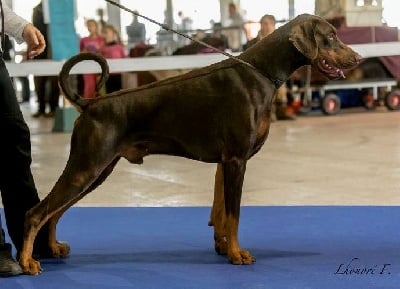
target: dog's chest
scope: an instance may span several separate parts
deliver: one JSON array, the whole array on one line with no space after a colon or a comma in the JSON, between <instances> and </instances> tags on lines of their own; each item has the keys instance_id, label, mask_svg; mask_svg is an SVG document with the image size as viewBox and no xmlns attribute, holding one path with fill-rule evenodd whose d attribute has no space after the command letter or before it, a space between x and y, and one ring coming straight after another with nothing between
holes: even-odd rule
<instances>
[{"instance_id":1,"label":"dog's chest","mask_svg":"<svg viewBox=\"0 0 400 289\"><path fill-rule=\"evenodd\" d=\"M253 147L252 154L254 154L259 151L262 146L264 143L268 135L270 126L270 116L268 115L263 115L259 120L257 123L256 130L256 134L255 141Z\"/></svg>"},{"instance_id":2,"label":"dog's chest","mask_svg":"<svg viewBox=\"0 0 400 289\"><path fill-rule=\"evenodd\" d=\"M266 116L263 116L260 120L258 125L257 132L257 139L261 139L265 138L267 134L269 129L270 121Z\"/></svg>"}]
</instances>

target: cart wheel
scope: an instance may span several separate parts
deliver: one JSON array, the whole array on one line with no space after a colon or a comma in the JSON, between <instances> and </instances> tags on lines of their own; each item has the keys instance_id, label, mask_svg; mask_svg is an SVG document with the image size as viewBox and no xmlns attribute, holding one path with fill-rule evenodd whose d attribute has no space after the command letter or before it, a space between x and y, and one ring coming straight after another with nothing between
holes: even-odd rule
<instances>
[{"instance_id":1,"label":"cart wheel","mask_svg":"<svg viewBox=\"0 0 400 289\"><path fill-rule=\"evenodd\" d=\"M390 110L400 110L400 90L395 90L393 91L388 93L385 97L385 103L386 107Z\"/></svg>"},{"instance_id":2,"label":"cart wheel","mask_svg":"<svg viewBox=\"0 0 400 289\"><path fill-rule=\"evenodd\" d=\"M323 113L327 115L333 115L337 114L340 110L341 106L341 102L339 97L335 94L334 93L330 93L321 99L321 108Z\"/></svg>"},{"instance_id":3,"label":"cart wheel","mask_svg":"<svg viewBox=\"0 0 400 289\"><path fill-rule=\"evenodd\" d=\"M365 108L369 110L374 109L375 109L375 100L373 94L371 92L367 92L363 97L363 103Z\"/></svg>"}]
</instances>

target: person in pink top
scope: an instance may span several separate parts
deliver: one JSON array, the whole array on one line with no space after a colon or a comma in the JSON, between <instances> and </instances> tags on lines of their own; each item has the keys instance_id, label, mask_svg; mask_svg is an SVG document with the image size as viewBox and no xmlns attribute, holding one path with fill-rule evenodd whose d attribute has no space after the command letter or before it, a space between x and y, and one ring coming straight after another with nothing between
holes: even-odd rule
<instances>
[{"instance_id":1,"label":"person in pink top","mask_svg":"<svg viewBox=\"0 0 400 289\"><path fill-rule=\"evenodd\" d=\"M104 43L103 37L99 34L98 23L93 19L89 19L86 23L87 28L89 32L89 35L80 39L80 51L83 52L99 53L101 48ZM96 86L97 74L84 74L83 79L84 88L83 94L85 98L96 98L96 92L95 88Z\"/></svg>"},{"instance_id":2,"label":"person in pink top","mask_svg":"<svg viewBox=\"0 0 400 289\"><path fill-rule=\"evenodd\" d=\"M100 50L101 55L106 58L109 59L122 58L126 57L126 53L125 48L121 42L120 37L118 32L113 25L105 24L102 29L102 34L104 38L105 43ZM105 85L106 89L106 93L117 91L122 89L122 77L121 73L111 73Z\"/></svg>"}]
</instances>

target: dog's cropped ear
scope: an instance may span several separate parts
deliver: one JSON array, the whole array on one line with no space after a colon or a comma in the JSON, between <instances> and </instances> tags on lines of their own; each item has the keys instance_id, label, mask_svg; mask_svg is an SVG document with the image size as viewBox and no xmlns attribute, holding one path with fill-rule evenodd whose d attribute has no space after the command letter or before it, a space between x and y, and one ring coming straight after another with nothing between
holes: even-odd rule
<instances>
[{"instance_id":1,"label":"dog's cropped ear","mask_svg":"<svg viewBox=\"0 0 400 289\"><path fill-rule=\"evenodd\" d=\"M312 61L317 58L318 54L318 47L317 42L314 31L314 25L313 21L309 21L299 25L295 25L292 29L290 33L289 39L298 50L305 56Z\"/></svg>"}]
</instances>

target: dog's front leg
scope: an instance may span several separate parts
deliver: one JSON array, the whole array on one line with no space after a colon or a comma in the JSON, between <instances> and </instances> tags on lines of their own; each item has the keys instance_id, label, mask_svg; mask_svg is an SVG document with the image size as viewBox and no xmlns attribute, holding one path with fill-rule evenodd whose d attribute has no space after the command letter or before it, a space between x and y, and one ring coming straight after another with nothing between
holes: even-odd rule
<instances>
[{"instance_id":1,"label":"dog's front leg","mask_svg":"<svg viewBox=\"0 0 400 289\"><path fill-rule=\"evenodd\" d=\"M227 247L227 253L229 261L233 264L239 265L242 264L251 264L255 262L255 258L246 250L241 249L238 240L238 231L240 212L240 208L242 189L246 167L246 160L237 158L233 158L223 163L224 183L224 195L225 199L226 221Z\"/></svg>"},{"instance_id":2,"label":"dog's front leg","mask_svg":"<svg viewBox=\"0 0 400 289\"><path fill-rule=\"evenodd\" d=\"M209 225L214 227L214 244L215 250L218 254L223 255L227 255L227 249L226 230L225 226L226 222L225 201L224 196L224 178L223 165L218 163L215 178L214 194L214 198L213 205L211 211Z\"/></svg>"}]
</instances>

